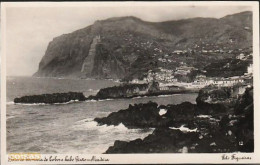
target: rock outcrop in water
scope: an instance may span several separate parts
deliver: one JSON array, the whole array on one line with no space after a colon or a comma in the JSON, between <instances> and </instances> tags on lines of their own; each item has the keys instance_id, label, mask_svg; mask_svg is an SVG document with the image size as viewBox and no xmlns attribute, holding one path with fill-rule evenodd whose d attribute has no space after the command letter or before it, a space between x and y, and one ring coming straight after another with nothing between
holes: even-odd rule
<instances>
[{"instance_id":1,"label":"rock outcrop in water","mask_svg":"<svg viewBox=\"0 0 260 165\"><path fill-rule=\"evenodd\" d=\"M177 153L181 152L202 153L213 153L244 152L254 152L253 119L253 88L247 88L244 94L233 100L236 103L229 106L224 103L208 103L199 101L198 104L193 104L186 102L176 105L158 106L156 103L150 102L146 104L140 104L130 105L128 109L112 113L106 117L94 119L100 124L115 125L122 123L129 128L146 128L151 127L155 128L154 132L143 139L137 139L129 142L119 141L115 141L114 145L109 148L105 153ZM161 113L162 109L164 113Z\"/></svg>"},{"instance_id":2,"label":"rock outcrop in water","mask_svg":"<svg viewBox=\"0 0 260 165\"><path fill-rule=\"evenodd\" d=\"M212 115L217 116L220 114L226 113L227 109L226 107L219 104L210 104L198 105L187 102L182 103L177 105L172 105L170 104L166 106L162 105L158 107L158 104L154 102L149 102L144 104L142 103L133 105L129 105L128 109L121 110L117 112L113 112L106 117L102 118L95 118L94 120L101 124L101 125L105 124L110 125L118 125L122 123L129 128L147 128L154 127L152 128L167 127L180 127L184 125L190 128L195 128L201 123L201 119L196 116L203 115ZM165 111L165 114L160 115L160 111Z\"/></svg>"},{"instance_id":3,"label":"rock outcrop in water","mask_svg":"<svg viewBox=\"0 0 260 165\"><path fill-rule=\"evenodd\" d=\"M146 104L140 104L132 106L133 105L129 105L129 108L125 110L119 110L121 111L111 113L108 117L102 118L95 118L94 120L98 122L100 124L114 125L118 125L122 122L126 127L131 128L143 128L156 127L161 124L163 124L159 112L158 104L156 103L150 102Z\"/></svg>"},{"instance_id":4,"label":"rock outcrop in water","mask_svg":"<svg viewBox=\"0 0 260 165\"><path fill-rule=\"evenodd\" d=\"M14 101L14 103L23 103L28 104L41 103L48 104L61 103L65 103L71 101L82 101L86 100L86 97L82 94L84 93L73 92L70 92L66 93L60 93L46 94L38 95L24 96L19 98L15 98Z\"/></svg>"},{"instance_id":5,"label":"rock outcrop in water","mask_svg":"<svg viewBox=\"0 0 260 165\"><path fill-rule=\"evenodd\" d=\"M120 86L116 86L105 88L100 89L98 93L94 96L92 96L92 95L87 98L87 100L93 100L112 99L128 98L139 97L150 96L169 95L182 93L194 93L199 91L196 89L187 89L179 87L172 87L171 89L167 90L160 90L159 87L159 83L157 82L152 82L148 84L131 84L125 83L127 84L121 84Z\"/></svg>"},{"instance_id":6,"label":"rock outcrop in water","mask_svg":"<svg viewBox=\"0 0 260 165\"><path fill-rule=\"evenodd\" d=\"M106 99L123 98L129 98L140 95L144 95L148 93L149 84L123 84L119 86L116 86L105 88L100 89L98 93L94 96L89 97L89 99Z\"/></svg>"}]
</instances>

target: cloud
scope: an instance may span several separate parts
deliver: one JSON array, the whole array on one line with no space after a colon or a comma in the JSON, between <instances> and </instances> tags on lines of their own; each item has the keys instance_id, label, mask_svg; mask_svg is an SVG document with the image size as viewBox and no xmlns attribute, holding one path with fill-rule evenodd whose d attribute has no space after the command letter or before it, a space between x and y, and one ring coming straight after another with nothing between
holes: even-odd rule
<instances>
[{"instance_id":1,"label":"cloud","mask_svg":"<svg viewBox=\"0 0 260 165\"><path fill-rule=\"evenodd\" d=\"M92 24L95 21L105 19L112 17L116 17L133 15L147 21L157 22L158 21L175 20L196 17L212 17L219 18L226 15L248 10L250 10L250 7L242 6L225 6L221 7L217 6L180 6L176 7L170 6L130 6L118 7L109 5L109 7L102 6L90 7L8 7L6 10L6 26L7 46L6 50L7 62L7 75L31 75L38 70L38 65L46 50L48 43L55 37L65 33L69 33Z\"/></svg>"}]
</instances>

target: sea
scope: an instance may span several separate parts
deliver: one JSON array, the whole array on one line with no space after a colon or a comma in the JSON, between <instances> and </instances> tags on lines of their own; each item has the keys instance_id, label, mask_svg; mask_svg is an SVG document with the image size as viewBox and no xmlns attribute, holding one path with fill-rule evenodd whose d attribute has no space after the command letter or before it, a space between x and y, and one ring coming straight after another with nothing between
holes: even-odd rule
<instances>
[{"instance_id":1,"label":"sea","mask_svg":"<svg viewBox=\"0 0 260 165\"><path fill-rule=\"evenodd\" d=\"M164 96L140 97L129 99L112 99L97 101L72 102L60 104L16 104L13 102L14 98L29 95L35 95L47 93L68 92L83 92L85 96L94 95L102 88L121 84L112 80L75 79L55 78L20 77L7 77L7 108L6 112L7 128L7 153L35 152L43 154L64 154L68 153L85 154L100 154L105 152L108 148L114 144L115 140L130 141L139 138L143 139L153 132L154 128L144 129L127 129L122 123L117 126L98 125L93 119L97 117L104 117L119 110L128 108L130 104L146 103L150 101L156 102L163 105L172 104L178 104L182 102L187 101L194 103L198 94L179 94Z\"/></svg>"}]
</instances>

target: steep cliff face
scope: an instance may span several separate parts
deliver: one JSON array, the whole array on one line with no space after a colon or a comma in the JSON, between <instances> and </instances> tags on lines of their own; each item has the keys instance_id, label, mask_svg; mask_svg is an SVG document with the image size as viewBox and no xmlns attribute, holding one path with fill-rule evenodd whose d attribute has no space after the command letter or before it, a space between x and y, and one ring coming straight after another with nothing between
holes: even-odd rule
<instances>
[{"instance_id":1,"label":"steep cliff face","mask_svg":"<svg viewBox=\"0 0 260 165\"><path fill-rule=\"evenodd\" d=\"M39 65L39 70L33 76L52 77L75 76L79 76L84 60L89 53L90 46L95 35L90 32L92 31L91 26L84 29L79 30L69 34L65 34L61 36L54 38L49 44L46 51L44 56L41 61Z\"/></svg>"},{"instance_id":2,"label":"steep cliff face","mask_svg":"<svg viewBox=\"0 0 260 165\"><path fill-rule=\"evenodd\" d=\"M38 71L33 76L68 77L81 77L104 78L117 78L121 79L127 77L131 77L138 78L144 76L141 74L148 70L156 68L161 65L157 63L159 58L178 49L185 50L192 49L196 46L204 44L211 47L209 49L215 47L230 49L244 48L252 45L252 12L244 12L237 14L224 17L220 19L208 18L196 18L183 20L162 22L147 22L135 17L124 17L112 18L105 20L97 21L92 25L68 34L65 34L55 38L49 44L44 56L40 62ZM217 55L214 57L202 56L198 54L189 58L191 59L172 56L173 59L176 59L176 63L183 61L189 63L189 59L193 66L204 61L207 63L226 55ZM175 65L166 65L174 69Z\"/></svg>"},{"instance_id":3,"label":"steep cliff face","mask_svg":"<svg viewBox=\"0 0 260 165\"><path fill-rule=\"evenodd\" d=\"M100 41L100 36L95 36L97 37L94 37L90 46L89 53L88 51L88 55L84 60L84 61L82 65L81 71L82 75L84 75L88 77L92 76L92 73L94 65L94 61L96 53L96 47L97 45Z\"/></svg>"}]
</instances>

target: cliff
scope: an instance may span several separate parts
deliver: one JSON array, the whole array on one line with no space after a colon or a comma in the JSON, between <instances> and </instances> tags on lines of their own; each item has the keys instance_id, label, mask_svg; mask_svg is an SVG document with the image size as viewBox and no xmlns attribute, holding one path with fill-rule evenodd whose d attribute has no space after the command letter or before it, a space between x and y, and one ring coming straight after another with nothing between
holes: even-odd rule
<instances>
[{"instance_id":1,"label":"cliff","mask_svg":"<svg viewBox=\"0 0 260 165\"><path fill-rule=\"evenodd\" d=\"M64 34L55 38L50 42L44 55L34 76L47 77L82 77L123 79L142 78L148 70L164 66L173 69L177 66L179 62L185 62L189 65L203 68L202 67L209 63L232 56L237 54L216 53L212 56L206 56L197 52L203 48L198 48L198 46L204 47L209 50L215 48L226 50L233 49L244 48L252 46L252 12L244 12L224 17L219 19L209 18L197 18L181 20L161 22L147 22L135 17L121 17L98 21L87 27L68 34ZM187 50L194 49L194 53L187 58L180 57L171 53L175 50ZM171 55L171 59L175 59L176 63L163 64L157 60L166 54Z\"/></svg>"}]
</instances>

